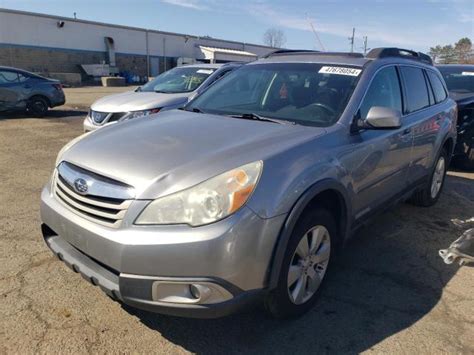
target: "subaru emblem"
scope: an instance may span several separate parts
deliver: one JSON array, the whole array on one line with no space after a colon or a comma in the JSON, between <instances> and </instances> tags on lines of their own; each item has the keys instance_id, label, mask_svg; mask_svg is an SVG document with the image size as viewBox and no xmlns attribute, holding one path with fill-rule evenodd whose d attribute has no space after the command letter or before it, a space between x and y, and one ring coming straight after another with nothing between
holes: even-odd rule
<instances>
[{"instance_id":1,"label":"subaru emblem","mask_svg":"<svg viewBox=\"0 0 474 355\"><path fill-rule=\"evenodd\" d=\"M83 178L79 178L74 181L74 187L76 191L77 192L81 194L86 194L88 190L88 186L86 180L82 179Z\"/></svg>"}]
</instances>

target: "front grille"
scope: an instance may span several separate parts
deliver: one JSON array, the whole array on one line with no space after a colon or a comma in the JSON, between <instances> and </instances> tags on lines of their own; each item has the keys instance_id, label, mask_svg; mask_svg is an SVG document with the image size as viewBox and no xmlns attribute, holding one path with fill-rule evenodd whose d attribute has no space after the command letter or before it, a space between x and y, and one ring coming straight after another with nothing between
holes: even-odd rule
<instances>
[{"instance_id":1,"label":"front grille","mask_svg":"<svg viewBox=\"0 0 474 355\"><path fill-rule=\"evenodd\" d=\"M99 125L104 124L110 122L115 122L120 120L126 116L129 112L116 112L118 113L101 112L92 110L91 109L89 114L91 118L94 123Z\"/></svg>"},{"instance_id":2,"label":"front grille","mask_svg":"<svg viewBox=\"0 0 474 355\"><path fill-rule=\"evenodd\" d=\"M102 123L107 117L110 114L106 112L101 112L90 110L90 116L93 121L98 124Z\"/></svg>"},{"instance_id":3,"label":"front grille","mask_svg":"<svg viewBox=\"0 0 474 355\"><path fill-rule=\"evenodd\" d=\"M104 197L93 195L82 195L75 191L74 187L69 183L65 177L61 176L59 168L54 177L54 192L56 197L67 207L77 214L89 220L102 225L113 228L119 228L128 208L133 200L131 199Z\"/></svg>"}]
</instances>

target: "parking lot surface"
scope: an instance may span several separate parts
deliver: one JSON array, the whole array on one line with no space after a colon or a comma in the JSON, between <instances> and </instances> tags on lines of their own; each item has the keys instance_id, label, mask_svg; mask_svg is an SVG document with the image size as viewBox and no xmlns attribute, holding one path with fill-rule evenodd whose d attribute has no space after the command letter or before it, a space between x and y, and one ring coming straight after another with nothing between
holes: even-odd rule
<instances>
[{"instance_id":1,"label":"parking lot surface","mask_svg":"<svg viewBox=\"0 0 474 355\"><path fill-rule=\"evenodd\" d=\"M108 95L117 94L128 91L132 91L136 89L137 85L134 86L116 87L88 86L72 88L65 88L63 89L67 98L66 107L75 110L80 110L87 111L93 102L100 98Z\"/></svg>"},{"instance_id":2,"label":"parking lot surface","mask_svg":"<svg viewBox=\"0 0 474 355\"><path fill-rule=\"evenodd\" d=\"M462 233L450 221L454 218L464 219L474 216L474 174L453 172L447 179L445 189L437 205L430 209L401 204L377 218L370 226L358 232L343 252L315 308L306 315L296 320L277 321L267 318L259 307L245 313L217 320L202 320L175 318L136 310L115 302L53 257L43 242L40 232L39 203L41 189L51 174L57 153L64 144L81 133L83 112L65 110L59 108L43 119L24 118L17 114L0 120L0 353L84 353L88 352L179 353L356 353L360 352L393 353L474 353L474 268L444 264L438 254L439 249L446 247Z\"/></svg>"}]
</instances>

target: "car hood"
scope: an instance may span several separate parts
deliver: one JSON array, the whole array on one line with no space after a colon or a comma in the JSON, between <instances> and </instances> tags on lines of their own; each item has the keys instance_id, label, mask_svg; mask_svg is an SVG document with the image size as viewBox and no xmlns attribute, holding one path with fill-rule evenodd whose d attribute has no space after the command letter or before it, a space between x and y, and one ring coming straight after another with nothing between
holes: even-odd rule
<instances>
[{"instance_id":1,"label":"car hood","mask_svg":"<svg viewBox=\"0 0 474 355\"><path fill-rule=\"evenodd\" d=\"M91 107L92 110L102 112L126 112L143 110L178 105L186 103L188 97L193 93L177 93L173 94L149 92L137 92L131 91L118 94L110 95L102 98L94 102Z\"/></svg>"},{"instance_id":2,"label":"car hood","mask_svg":"<svg viewBox=\"0 0 474 355\"><path fill-rule=\"evenodd\" d=\"M240 119L222 116L194 113L178 110L172 110L158 115L127 121L119 125L115 125L90 133L63 153L61 159L98 174L106 176L134 187L136 198L153 199L193 186L214 176L253 161L262 160L288 148L313 138L325 132L324 128L319 128Z\"/></svg>"}]
</instances>

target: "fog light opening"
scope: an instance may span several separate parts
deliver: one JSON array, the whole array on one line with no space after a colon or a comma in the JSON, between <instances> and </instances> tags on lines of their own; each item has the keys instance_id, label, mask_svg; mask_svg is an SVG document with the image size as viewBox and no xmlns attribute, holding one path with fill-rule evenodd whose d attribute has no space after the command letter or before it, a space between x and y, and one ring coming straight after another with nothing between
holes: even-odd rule
<instances>
[{"instance_id":1,"label":"fog light opening","mask_svg":"<svg viewBox=\"0 0 474 355\"><path fill-rule=\"evenodd\" d=\"M199 285L191 284L189 287L192 297L196 299L196 300L200 300L201 296L201 293Z\"/></svg>"},{"instance_id":2,"label":"fog light opening","mask_svg":"<svg viewBox=\"0 0 474 355\"><path fill-rule=\"evenodd\" d=\"M206 300L210 297L212 292L210 288L207 286L200 284L190 284L189 289L191 295L194 299L194 300L198 302L202 302Z\"/></svg>"}]
</instances>

